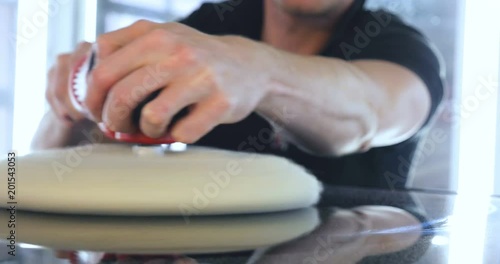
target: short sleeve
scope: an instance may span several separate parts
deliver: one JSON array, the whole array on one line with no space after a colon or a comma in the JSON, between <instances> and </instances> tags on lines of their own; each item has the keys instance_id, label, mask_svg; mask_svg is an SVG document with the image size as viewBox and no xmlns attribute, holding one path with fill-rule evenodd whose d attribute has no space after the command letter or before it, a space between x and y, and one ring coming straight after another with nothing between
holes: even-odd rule
<instances>
[{"instance_id":1,"label":"short sleeve","mask_svg":"<svg viewBox=\"0 0 500 264\"><path fill-rule=\"evenodd\" d=\"M340 49L341 53L347 60L370 59L374 59L388 61L402 66L410 70L420 77L427 87L430 93L432 101L430 114L426 122L433 116L443 98L444 92L444 86L443 82L444 74L442 64L439 53L427 39L418 31L402 21L396 16L383 11L372 12L364 11L364 19L358 19L356 24L346 37L346 40L340 44Z\"/></svg>"},{"instance_id":2,"label":"short sleeve","mask_svg":"<svg viewBox=\"0 0 500 264\"><path fill-rule=\"evenodd\" d=\"M196 29L207 34L218 35L238 35L247 37L255 40L259 40L262 31L263 9L263 0L248 0L246 1L226 1L218 3L205 3L197 10L187 17L179 21L179 22Z\"/></svg>"},{"instance_id":3,"label":"short sleeve","mask_svg":"<svg viewBox=\"0 0 500 264\"><path fill-rule=\"evenodd\" d=\"M201 31L208 33L207 30L213 30L214 26L214 22L218 22L215 19L215 4L209 3L203 3L201 7L192 13L188 16L178 21L178 22L194 28Z\"/></svg>"}]
</instances>

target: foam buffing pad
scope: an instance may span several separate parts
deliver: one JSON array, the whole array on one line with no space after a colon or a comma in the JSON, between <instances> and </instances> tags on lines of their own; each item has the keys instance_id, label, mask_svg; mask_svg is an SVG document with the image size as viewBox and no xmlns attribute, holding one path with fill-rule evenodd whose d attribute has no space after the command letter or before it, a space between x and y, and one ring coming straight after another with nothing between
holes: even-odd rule
<instances>
[{"instance_id":1,"label":"foam buffing pad","mask_svg":"<svg viewBox=\"0 0 500 264\"><path fill-rule=\"evenodd\" d=\"M103 145L97 144L72 148L42 151L18 157L17 164L16 200L18 210L73 214L116 215L180 215L184 216L257 213L283 211L308 207L313 205L318 201L322 187L315 177L310 174L302 167L283 158L275 156L236 152L197 147L188 147L186 151L161 154L151 153L139 154L128 145L113 144ZM0 197L0 204L8 204L7 192L1 192ZM1 160L0 167L2 171L7 171L7 160ZM7 179L1 179L0 188L6 190Z\"/></svg>"}]
</instances>

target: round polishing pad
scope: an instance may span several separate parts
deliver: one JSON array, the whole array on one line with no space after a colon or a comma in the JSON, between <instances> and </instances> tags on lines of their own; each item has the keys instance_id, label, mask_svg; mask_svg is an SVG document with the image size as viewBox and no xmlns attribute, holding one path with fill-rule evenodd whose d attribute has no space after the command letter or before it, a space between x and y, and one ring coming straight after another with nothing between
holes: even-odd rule
<instances>
[{"instance_id":1,"label":"round polishing pad","mask_svg":"<svg viewBox=\"0 0 500 264\"><path fill-rule=\"evenodd\" d=\"M318 201L323 186L303 168L283 158L269 155L235 152L198 147L189 147L184 151L177 152L171 151L164 153L153 147L138 149L128 145L113 144L103 145L97 144L71 148L40 151L17 158L16 187L16 198L18 210L79 214L110 215L178 215L183 216L258 213L297 209L312 206ZM1 192L0 197L0 204L8 204L7 192ZM0 167L2 171L7 171L7 160L1 160ZM7 181L4 177L0 182L0 188L7 190Z\"/></svg>"}]
</instances>

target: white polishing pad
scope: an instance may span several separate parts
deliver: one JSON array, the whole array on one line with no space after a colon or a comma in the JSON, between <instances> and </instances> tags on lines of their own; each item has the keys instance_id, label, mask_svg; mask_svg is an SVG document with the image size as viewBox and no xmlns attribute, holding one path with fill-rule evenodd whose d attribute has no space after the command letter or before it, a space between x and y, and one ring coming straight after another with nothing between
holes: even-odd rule
<instances>
[{"instance_id":1,"label":"white polishing pad","mask_svg":"<svg viewBox=\"0 0 500 264\"><path fill-rule=\"evenodd\" d=\"M289 241L311 232L319 225L320 221L317 210L313 208L276 213L250 215L228 216L203 216L191 217L188 224L183 217L145 217L60 215L21 212L17 213L16 221L19 227L16 233L16 240L20 243L27 243L59 250L78 251L87 251L128 254L186 254L219 253L252 250L259 248L268 247ZM0 227L0 236L6 239L9 235L9 230ZM8 213L0 215L1 223L8 223Z\"/></svg>"},{"instance_id":2,"label":"white polishing pad","mask_svg":"<svg viewBox=\"0 0 500 264\"><path fill-rule=\"evenodd\" d=\"M227 151L197 147L189 147L186 151L161 154L147 151L143 153L125 145L90 145L73 148L42 151L19 157L17 161L16 201L18 210L105 215L181 215L186 216L201 215L253 213L280 211L309 207L317 202L322 189L321 184L301 167L281 157ZM7 190L6 172L1 176L0 189ZM6 191L0 193L0 204L6 204L8 200ZM0 165L1 170L7 172L7 160L1 160Z\"/></svg>"}]
</instances>

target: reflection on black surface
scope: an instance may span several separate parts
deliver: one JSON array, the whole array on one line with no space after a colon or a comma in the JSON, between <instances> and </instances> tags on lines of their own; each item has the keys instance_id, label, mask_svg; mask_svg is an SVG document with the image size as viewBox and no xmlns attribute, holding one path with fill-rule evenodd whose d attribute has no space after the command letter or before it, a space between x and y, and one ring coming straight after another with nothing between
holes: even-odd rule
<instances>
[{"instance_id":1,"label":"reflection on black surface","mask_svg":"<svg viewBox=\"0 0 500 264\"><path fill-rule=\"evenodd\" d=\"M266 264L271 263L309 264L318 263L409 263L417 261L427 250L431 236L428 232L424 232L428 227L424 215L408 193L401 192L379 191L356 189L327 187L317 210L312 208L291 212L257 215L192 218L188 225L182 217L129 217L125 218L115 217L64 216L30 213L22 213L18 216L20 227L20 242L41 245L53 249L59 257L73 259L74 264L78 255L85 256L86 261L81 260L77 263L229 263L233 264L244 263ZM51 262L37 262L42 264Z\"/></svg>"},{"instance_id":2,"label":"reflection on black surface","mask_svg":"<svg viewBox=\"0 0 500 264\"><path fill-rule=\"evenodd\" d=\"M17 212L17 222L19 227L18 242L39 245L57 250L68 251L80 250L132 254L182 254L205 253L223 253L250 250L260 247L267 247L295 239L314 230L320 222L316 208L306 208L308 209L277 213L251 215L210 217L206 216L189 217L189 221L182 217L113 217L47 214L27 212ZM1 237L7 237L7 233L0 232ZM0 220L6 222L5 216L1 215Z\"/></svg>"},{"instance_id":3,"label":"reflection on black surface","mask_svg":"<svg viewBox=\"0 0 500 264\"><path fill-rule=\"evenodd\" d=\"M305 263L309 264L316 263L357 263L368 256L397 252L409 247L416 243L420 237L422 232L421 226L417 219L405 211L394 207L380 206L362 206L349 209L339 209L331 213L327 213L324 223L310 235L290 243L274 248L257 263Z\"/></svg>"}]
</instances>

